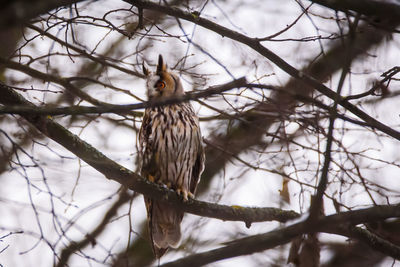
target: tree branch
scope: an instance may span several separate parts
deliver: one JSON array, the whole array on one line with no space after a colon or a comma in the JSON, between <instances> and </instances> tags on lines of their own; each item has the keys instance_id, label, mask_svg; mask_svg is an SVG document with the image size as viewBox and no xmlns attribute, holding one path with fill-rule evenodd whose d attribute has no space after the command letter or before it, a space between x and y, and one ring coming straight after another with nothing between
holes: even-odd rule
<instances>
[{"instance_id":1,"label":"tree branch","mask_svg":"<svg viewBox=\"0 0 400 267\"><path fill-rule=\"evenodd\" d=\"M92 54L90 54L83 49L80 48L60 39L46 31L35 25L31 24L25 24L26 27L36 31L37 32L60 44L61 45L66 47L93 61L102 65L111 67L127 74L135 76L140 78L144 78L144 75L138 72L130 70L112 63L99 56L95 56Z\"/></svg>"},{"instance_id":2,"label":"tree branch","mask_svg":"<svg viewBox=\"0 0 400 267\"><path fill-rule=\"evenodd\" d=\"M8 3L3 2L0 11L0 30L23 24L25 22L33 18L57 8L75 3L81 2L83 0L33 0L29 1L21 0L14 1L7 1Z\"/></svg>"},{"instance_id":3,"label":"tree branch","mask_svg":"<svg viewBox=\"0 0 400 267\"><path fill-rule=\"evenodd\" d=\"M59 260L56 267L62 267L66 265L70 256L77 251L82 249L86 247L87 245L96 243L95 239L98 235L102 233L111 219L116 215L119 208L124 204L131 199L131 196L127 193L126 189L122 189L124 190L119 193L119 197L117 200L109 209L105 214L102 220L92 232L84 237L81 241L77 242L72 242L62 250Z\"/></svg>"},{"instance_id":4,"label":"tree branch","mask_svg":"<svg viewBox=\"0 0 400 267\"><path fill-rule=\"evenodd\" d=\"M379 17L382 19L399 20L400 16L400 5L395 3L376 0L315 0L308 0L310 1L329 8L345 12L352 10L360 14L371 17Z\"/></svg>"},{"instance_id":5,"label":"tree branch","mask_svg":"<svg viewBox=\"0 0 400 267\"><path fill-rule=\"evenodd\" d=\"M323 208L323 196L328 185L329 172L329 168L332 158L332 146L334 138L334 128L336 117L338 102L340 101L341 93L346 76L350 69L352 61L351 58L351 54L353 54L355 35L355 30L358 24L358 16L353 23L349 19L349 42L345 42L344 48L346 56L345 62L343 66L336 93L338 97L334 99L334 102L330 110L329 123L326 144L324 154L324 160L322 168L318 186L317 191L313 197L311 202L309 219L311 221L318 217L320 213L324 213Z\"/></svg>"},{"instance_id":6,"label":"tree branch","mask_svg":"<svg viewBox=\"0 0 400 267\"><path fill-rule=\"evenodd\" d=\"M352 227L340 226L330 233L342 235L347 237L356 239L367 245L372 248L383 253L384 254L399 260L400 251L400 247L386 240L367 230L362 228L353 226Z\"/></svg>"},{"instance_id":7,"label":"tree branch","mask_svg":"<svg viewBox=\"0 0 400 267\"><path fill-rule=\"evenodd\" d=\"M117 113L128 112L133 110L151 107L155 107L172 104L175 104L191 100L208 97L217 94L236 88L245 87L247 84L245 77L243 77L219 86L215 86L196 92L189 92L184 95L160 100L150 101L135 104L119 105L114 105L108 104L94 107L86 106L81 106L61 107L57 108L44 106L40 107L23 105L15 106L10 106L0 107L0 114L24 114L47 115L79 115L93 113L99 114L104 113Z\"/></svg>"},{"instance_id":8,"label":"tree branch","mask_svg":"<svg viewBox=\"0 0 400 267\"><path fill-rule=\"evenodd\" d=\"M3 65L4 67L20 71L30 76L44 81L53 82L62 86L67 90L73 94L90 103L94 105L109 105L106 103L98 100L94 98L85 92L76 87L70 82L67 79L46 73L41 72L28 66L9 60L3 59L5 58L0 58L0 65Z\"/></svg>"},{"instance_id":9,"label":"tree branch","mask_svg":"<svg viewBox=\"0 0 400 267\"><path fill-rule=\"evenodd\" d=\"M345 212L333 215L327 216L317 219L315 224L309 224L307 220L276 230L261 234L234 240L224 247L193 255L171 262L161 265L162 267L185 266L192 266L190 267L200 266L220 260L259 252L281 245L285 244L291 241L296 237L301 235L319 232L334 233L339 233L343 234L343 230L337 230L342 228L346 225L355 225L372 221L377 221L400 216L400 205L392 206L378 206L370 208ZM400 259L400 248L392 244L389 250L381 249L380 251L397 259ZM377 247L387 241L381 240L375 238L366 244ZM360 239L365 239L365 230L363 236L359 235L359 230L350 230L351 236Z\"/></svg>"}]
</instances>

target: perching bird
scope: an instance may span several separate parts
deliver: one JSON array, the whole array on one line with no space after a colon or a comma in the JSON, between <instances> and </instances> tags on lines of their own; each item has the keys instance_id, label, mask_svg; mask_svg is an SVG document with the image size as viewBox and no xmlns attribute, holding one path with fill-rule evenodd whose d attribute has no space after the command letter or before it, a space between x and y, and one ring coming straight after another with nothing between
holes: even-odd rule
<instances>
[{"instance_id":1,"label":"perching bird","mask_svg":"<svg viewBox=\"0 0 400 267\"><path fill-rule=\"evenodd\" d=\"M142 176L153 182L162 184L182 195L184 200L193 197L203 169L205 159L198 119L190 103L184 101L183 103L146 108L139 135L141 167ZM158 259L166 252L169 247L178 247L181 236L180 224L183 217L183 213L166 204L164 200L153 200L149 197L145 197L148 219L149 231L154 253ZM143 71L147 79L146 85L148 100L155 101L184 94L183 87L178 76L168 70L160 54L157 67L156 73L149 72L143 64Z\"/></svg>"}]
</instances>

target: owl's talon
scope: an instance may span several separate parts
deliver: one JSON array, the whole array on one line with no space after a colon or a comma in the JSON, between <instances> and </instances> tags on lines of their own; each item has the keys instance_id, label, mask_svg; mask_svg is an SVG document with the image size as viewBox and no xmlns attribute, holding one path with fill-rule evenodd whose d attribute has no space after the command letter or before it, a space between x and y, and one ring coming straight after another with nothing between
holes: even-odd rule
<instances>
[{"instance_id":1,"label":"owl's talon","mask_svg":"<svg viewBox=\"0 0 400 267\"><path fill-rule=\"evenodd\" d=\"M187 189L178 188L176 191L177 194L183 197L183 200L186 201L188 200L188 195L191 199L192 198L194 197L192 193L186 190Z\"/></svg>"},{"instance_id":2,"label":"owl's talon","mask_svg":"<svg viewBox=\"0 0 400 267\"><path fill-rule=\"evenodd\" d=\"M178 195L181 195L182 192L181 189L177 189L176 192Z\"/></svg>"},{"instance_id":3,"label":"owl's talon","mask_svg":"<svg viewBox=\"0 0 400 267\"><path fill-rule=\"evenodd\" d=\"M155 182L155 177L151 175L148 175L148 180L153 183Z\"/></svg>"}]
</instances>

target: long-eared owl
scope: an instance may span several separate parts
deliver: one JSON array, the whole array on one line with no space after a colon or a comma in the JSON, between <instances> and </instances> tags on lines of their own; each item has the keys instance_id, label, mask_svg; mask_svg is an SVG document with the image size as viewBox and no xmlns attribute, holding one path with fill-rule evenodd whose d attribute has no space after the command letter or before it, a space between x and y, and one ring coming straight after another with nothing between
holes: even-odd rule
<instances>
[{"instance_id":1,"label":"long-eared owl","mask_svg":"<svg viewBox=\"0 0 400 267\"><path fill-rule=\"evenodd\" d=\"M204 168L204 154L200 129L198 119L190 103L182 101L182 103L146 108L141 128L139 133L141 172L143 177L153 182L162 184L169 188L174 190L186 200L190 197L193 197L202 172ZM153 250L157 258L161 257L169 247L178 247L181 236L180 224L183 217L183 213L166 204L164 200L154 200L145 196L149 229ZM147 79L146 83L148 100L155 101L185 94L179 76L168 70L160 54L155 74L151 72L143 65L143 71Z\"/></svg>"}]
</instances>

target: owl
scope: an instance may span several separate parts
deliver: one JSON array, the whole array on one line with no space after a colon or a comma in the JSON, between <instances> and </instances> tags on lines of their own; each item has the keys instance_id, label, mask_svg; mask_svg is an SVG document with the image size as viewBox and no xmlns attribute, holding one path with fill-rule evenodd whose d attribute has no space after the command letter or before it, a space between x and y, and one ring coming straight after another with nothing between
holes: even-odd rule
<instances>
[{"instance_id":1,"label":"owl","mask_svg":"<svg viewBox=\"0 0 400 267\"><path fill-rule=\"evenodd\" d=\"M174 190L186 200L193 197L203 169L205 159L200 128L198 118L189 102L146 108L139 134L141 175L152 182L160 184ZM171 247L176 248L179 244L181 236L180 224L183 217L183 212L179 211L168 205L165 200L153 200L148 197L144 197L147 210L149 231L155 257L159 258ZM147 95L150 102L185 94L179 77L174 73L169 71L160 54L155 74L151 72L143 65L143 71L146 77Z\"/></svg>"}]
</instances>

